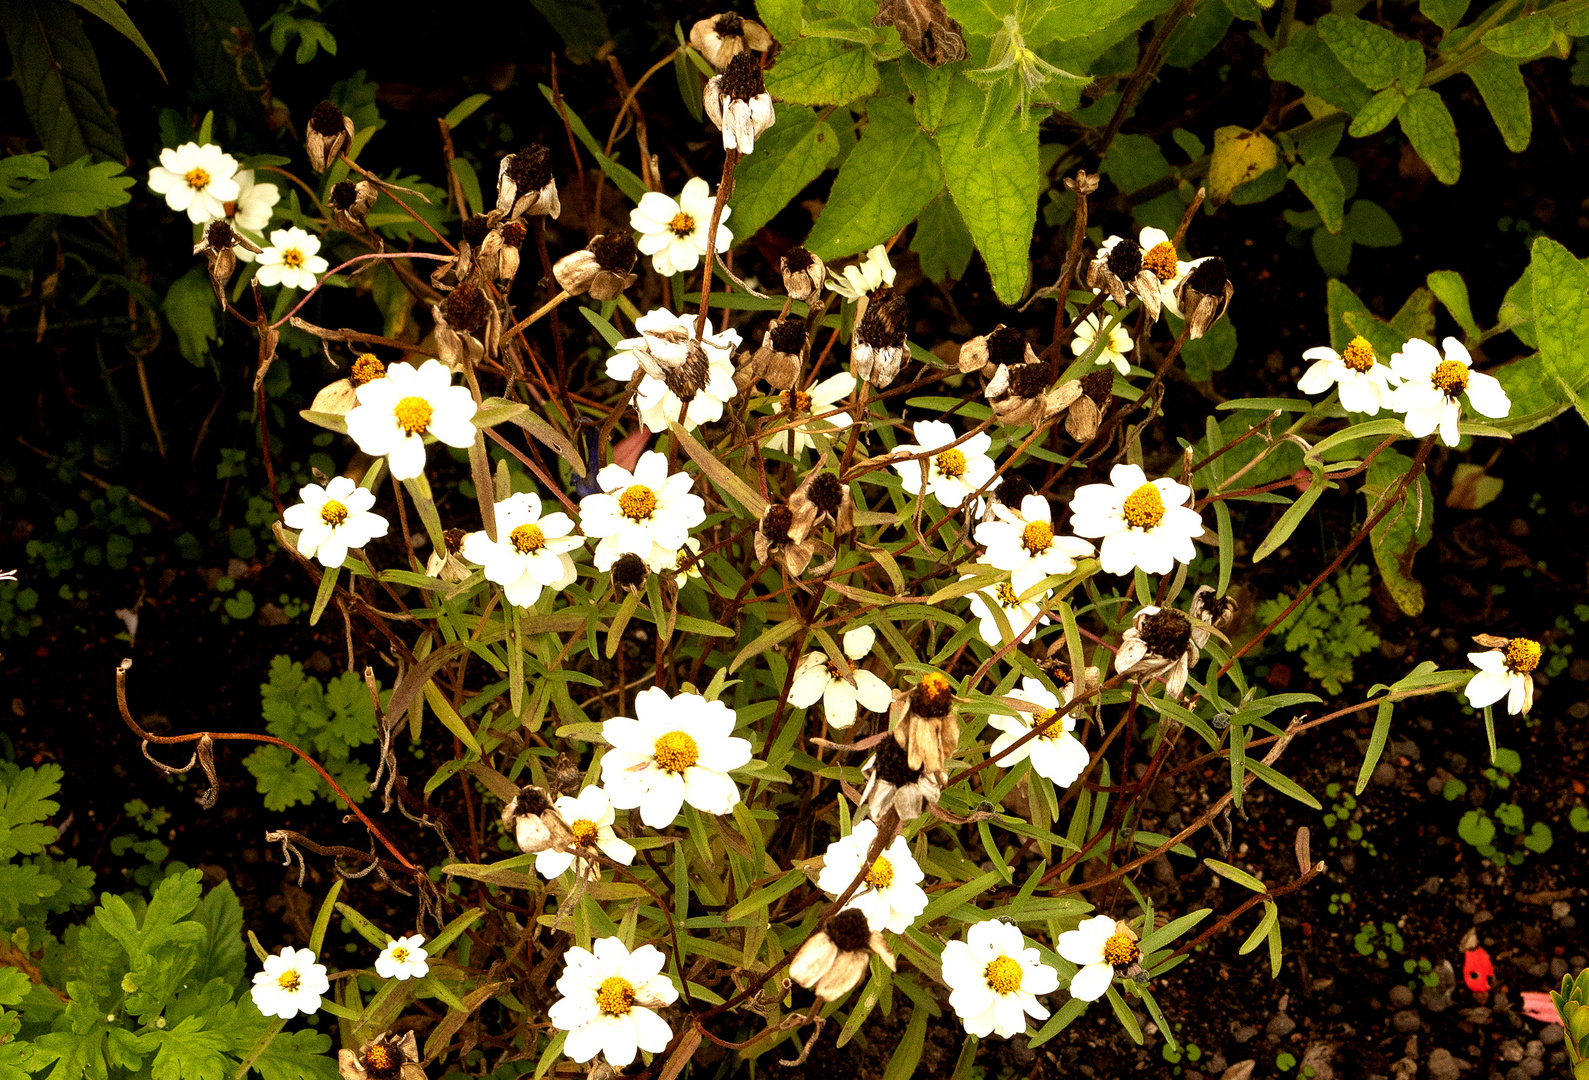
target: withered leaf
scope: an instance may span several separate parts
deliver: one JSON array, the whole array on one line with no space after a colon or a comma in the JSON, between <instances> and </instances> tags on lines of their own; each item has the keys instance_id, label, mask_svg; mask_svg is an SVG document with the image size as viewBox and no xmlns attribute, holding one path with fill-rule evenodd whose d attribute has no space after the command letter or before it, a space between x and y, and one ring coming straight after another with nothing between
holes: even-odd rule
<instances>
[{"instance_id":1,"label":"withered leaf","mask_svg":"<svg viewBox=\"0 0 1589 1080\"><path fill-rule=\"evenodd\" d=\"M967 53L960 23L950 17L941 0L879 0L879 11L872 21L875 27L894 26L899 32L903 43L918 60L932 68L964 59Z\"/></svg>"}]
</instances>

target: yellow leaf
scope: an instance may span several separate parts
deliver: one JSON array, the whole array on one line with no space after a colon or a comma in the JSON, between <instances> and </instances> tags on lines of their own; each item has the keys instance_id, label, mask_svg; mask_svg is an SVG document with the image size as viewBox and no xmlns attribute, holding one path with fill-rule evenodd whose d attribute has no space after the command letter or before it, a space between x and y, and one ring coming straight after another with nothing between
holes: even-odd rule
<instances>
[{"instance_id":1,"label":"yellow leaf","mask_svg":"<svg viewBox=\"0 0 1589 1080\"><path fill-rule=\"evenodd\" d=\"M1266 136L1235 126L1227 126L1216 130L1209 175L1208 192L1210 201L1216 205L1226 202L1236 188L1275 167L1278 162L1278 154L1274 143Z\"/></svg>"}]
</instances>

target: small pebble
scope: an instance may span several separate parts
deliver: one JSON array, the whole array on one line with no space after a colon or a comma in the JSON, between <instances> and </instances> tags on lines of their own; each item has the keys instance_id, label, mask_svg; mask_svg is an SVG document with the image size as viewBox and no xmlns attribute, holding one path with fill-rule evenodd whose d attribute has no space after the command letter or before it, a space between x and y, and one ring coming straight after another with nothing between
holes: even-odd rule
<instances>
[{"instance_id":1,"label":"small pebble","mask_svg":"<svg viewBox=\"0 0 1589 1080\"><path fill-rule=\"evenodd\" d=\"M1375 768L1372 775L1372 782L1380 786L1389 786L1395 782L1397 775L1396 767L1389 763L1381 761Z\"/></svg>"},{"instance_id":2,"label":"small pebble","mask_svg":"<svg viewBox=\"0 0 1589 1080\"><path fill-rule=\"evenodd\" d=\"M1404 1009L1395 1013L1392 1018L1392 1025L1397 1032L1408 1034L1418 1031L1422 1023L1419 1012L1415 1009Z\"/></svg>"},{"instance_id":3,"label":"small pebble","mask_svg":"<svg viewBox=\"0 0 1589 1080\"><path fill-rule=\"evenodd\" d=\"M1508 1039L1501 1043L1498 1049L1501 1057L1505 1061L1514 1063L1522 1061L1525 1055L1522 1045L1516 1039Z\"/></svg>"},{"instance_id":4,"label":"small pebble","mask_svg":"<svg viewBox=\"0 0 1589 1080\"><path fill-rule=\"evenodd\" d=\"M1551 903L1551 914L1553 918L1559 920L1567 916L1571 910L1571 906L1568 902L1559 900Z\"/></svg>"},{"instance_id":5,"label":"small pebble","mask_svg":"<svg viewBox=\"0 0 1589 1080\"><path fill-rule=\"evenodd\" d=\"M1286 1014L1280 1013L1271 1018L1266 1026L1265 1033L1268 1038L1277 1040L1290 1034L1296 1027L1296 1022Z\"/></svg>"},{"instance_id":6,"label":"small pebble","mask_svg":"<svg viewBox=\"0 0 1589 1080\"><path fill-rule=\"evenodd\" d=\"M1551 959L1549 967L1549 971L1552 981L1558 981L1566 975L1569 969L1568 963L1563 958L1558 957Z\"/></svg>"},{"instance_id":7,"label":"small pebble","mask_svg":"<svg viewBox=\"0 0 1589 1080\"><path fill-rule=\"evenodd\" d=\"M1249 1042L1259 1034L1258 1028L1252 1026L1233 1023L1231 1030L1232 1036L1238 1045L1244 1045Z\"/></svg>"},{"instance_id":8,"label":"small pebble","mask_svg":"<svg viewBox=\"0 0 1589 1080\"><path fill-rule=\"evenodd\" d=\"M1411 989L1405 985L1397 984L1391 988L1388 995L1391 1005L1398 1009L1406 1009L1413 1004L1415 997Z\"/></svg>"},{"instance_id":9,"label":"small pebble","mask_svg":"<svg viewBox=\"0 0 1589 1080\"><path fill-rule=\"evenodd\" d=\"M1431 1051L1428 1063L1428 1073L1430 1080L1456 1080L1464 1070L1471 1068L1471 1063L1454 1056L1445 1048L1436 1048Z\"/></svg>"},{"instance_id":10,"label":"small pebble","mask_svg":"<svg viewBox=\"0 0 1589 1080\"><path fill-rule=\"evenodd\" d=\"M1558 1023L1552 1023L1545 1026L1539 1033L1539 1041L1546 1046L1554 1046L1562 1043L1564 1039L1564 1030L1562 1025Z\"/></svg>"}]
</instances>

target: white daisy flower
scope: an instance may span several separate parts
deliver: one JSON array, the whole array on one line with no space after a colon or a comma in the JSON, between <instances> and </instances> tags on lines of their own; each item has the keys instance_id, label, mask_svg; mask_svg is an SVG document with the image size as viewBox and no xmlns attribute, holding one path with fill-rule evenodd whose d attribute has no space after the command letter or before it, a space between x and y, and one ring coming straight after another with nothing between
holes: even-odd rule
<instances>
[{"instance_id":1,"label":"white daisy flower","mask_svg":"<svg viewBox=\"0 0 1589 1080\"><path fill-rule=\"evenodd\" d=\"M1012 574L1011 583L1017 596L1050 575L1071 573L1076 567L1076 559L1091 556L1095 549L1090 542L1074 536L1058 536L1054 531L1049 501L1041 495L1033 494L1023 497L1018 513L999 499L992 503L993 520L977 524L974 534L976 541L986 546L987 550L981 561Z\"/></svg>"},{"instance_id":2,"label":"white daisy flower","mask_svg":"<svg viewBox=\"0 0 1589 1080\"><path fill-rule=\"evenodd\" d=\"M1077 490L1070 504L1073 532L1082 537L1101 538L1100 565L1108 574L1125 575L1139 567L1149 573L1161 574L1171 572L1176 561L1190 563L1196 554L1192 539L1202 534L1204 527L1200 515L1188 506L1193 490L1168 478L1161 478L1150 483L1139 465L1121 464L1112 468L1109 483L1084 485Z\"/></svg>"},{"instance_id":3,"label":"white daisy flower","mask_svg":"<svg viewBox=\"0 0 1589 1080\"><path fill-rule=\"evenodd\" d=\"M666 432L670 421L678 422L683 413L683 425L687 431L722 418L725 403L737 395L732 357L742 342L738 330L726 329L720 332L704 334L699 344L708 361L705 379L686 411L680 398L664 379L646 373L638 384L636 405L645 428L653 432ZM648 336L681 332L688 338L693 337L695 318L676 315L660 307L639 318L634 325L646 336L620 340L606 365L606 375L625 384L643 367L635 351L648 347Z\"/></svg>"},{"instance_id":4,"label":"white daisy flower","mask_svg":"<svg viewBox=\"0 0 1589 1080\"><path fill-rule=\"evenodd\" d=\"M865 915L872 931L886 930L898 934L904 933L928 906L928 896L921 886L924 874L912 855L903 835L896 834L891 842L866 870L864 883L846 906L858 909ZM861 872L877 835L877 825L869 819L855 823L852 833L830 844L823 857L823 867L818 877L817 887L837 898Z\"/></svg>"},{"instance_id":5,"label":"white daisy flower","mask_svg":"<svg viewBox=\"0 0 1589 1080\"><path fill-rule=\"evenodd\" d=\"M1055 947L1059 955L1082 968L1072 978L1069 989L1071 996L1087 1001L1095 1001L1106 993L1118 968L1130 969L1141 958L1136 935L1127 925L1107 916L1098 916L1083 921L1076 930L1062 932Z\"/></svg>"},{"instance_id":6,"label":"white daisy flower","mask_svg":"<svg viewBox=\"0 0 1589 1080\"><path fill-rule=\"evenodd\" d=\"M1503 698L1507 698L1507 711L1513 715L1526 715L1531 709L1533 701L1533 672L1539 664L1542 654L1541 645L1535 640L1519 637L1507 639L1482 634L1475 639L1482 644L1495 646L1487 651L1468 653L1468 660L1480 669L1467 684L1465 692L1470 704L1477 709L1491 705Z\"/></svg>"},{"instance_id":7,"label":"white daisy flower","mask_svg":"<svg viewBox=\"0 0 1589 1080\"><path fill-rule=\"evenodd\" d=\"M418 934L389 941L387 946L376 959L375 970L380 977L405 981L411 978L423 978L429 973L428 954L423 947L425 939Z\"/></svg>"},{"instance_id":8,"label":"white daisy flower","mask_svg":"<svg viewBox=\"0 0 1589 1080\"><path fill-rule=\"evenodd\" d=\"M1488 418L1502 418L1509 413L1511 402L1501 385L1493 376L1471 370L1471 358L1465 347L1453 337L1443 340L1444 356L1432 345L1420 339L1411 339L1391 359L1391 371L1404 381L1394 390L1392 409L1405 413L1404 423L1412 437L1421 438L1438 429L1442 440L1447 446L1456 446L1460 439L1461 400L1464 392L1473 410Z\"/></svg>"},{"instance_id":9,"label":"white daisy flower","mask_svg":"<svg viewBox=\"0 0 1589 1080\"><path fill-rule=\"evenodd\" d=\"M972 615L979 620L978 633L984 642L996 648L1009 643L1001 630L994 614L995 610L1001 610L1010 626L1010 633L1018 635L1020 644L1030 641L1040 626L1051 622L1050 617L1045 614L1033 625L1043 605L1053 590L1042 590L1022 599L1023 593L1016 590L1010 581L1002 581L967 594ZM966 574L961 580L978 575Z\"/></svg>"},{"instance_id":10,"label":"white daisy flower","mask_svg":"<svg viewBox=\"0 0 1589 1080\"><path fill-rule=\"evenodd\" d=\"M610 1065L620 1070L633 1063L639 1050L659 1054L672 1040L671 1027L653 1010L674 1002L679 996L671 980L662 973L666 960L662 952L648 944L630 952L616 936L595 940L591 951L575 946L565 953L567 965L556 986L562 998L551 1006L547 1016L554 1027L567 1032L563 1052L573 1061L583 1063L602 1053Z\"/></svg>"},{"instance_id":11,"label":"white daisy flower","mask_svg":"<svg viewBox=\"0 0 1589 1080\"><path fill-rule=\"evenodd\" d=\"M699 694L684 693L672 698L658 686L638 693L634 706L638 719L619 717L604 722L602 735L612 748L602 757L602 782L615 808L639 809L642 822L655 829L670 826L686 803L708 814L729 814L741 796L729 772L747 765L753 753L750 741L732 735L736 720L734 712L720 701L708 701Z\"/></svg>"},{"instance_id":12,"label":"white daisy flower","mask_svg":"<svg viewBox=\"0 0 1589 1080\"><path fill-rule=\"evenodd\" d=\"M1379 363L1373 345L1361 336L1355 336L1342 354L1327 346L1314 347L1304 352L1303 358L1314 361L1298 382L1298 389L1305 394L1321 394L1338 385L1341 405L1348 412L1375 415L1383 408L1389 411L1393 406L1394 385L1401 381L1388 367Z\"/></svg>"},{"instance_id":13,"label":"white daisy flower","mask_svg":"<svg viewBox=\"0 0 1589 1080\"><path fill-rule=\"evenodd\" d=\"M1025 743L997 763L1006 769L1025 759L1030 759L1032 770L1060 787L1067 787L1077 780L1090 761L1090 754L1073 734L1076 724L1075 713L1068 713L1038 736ZM1039 711L1012 716L996 714L990 716L990 723L1003 732L990 746L989 757L997 756L1033 729L1049 722L1060 709L1071 702L1074 695L1074 684L1062 670L1056 670L1055 677L1064 681L1063 697L1058 697L1032 677L1024 677L1019 698L1040 707Z\"/></svg>"},{"instance_id":14,"label":"white daisy flower","mask_svg":"<svg viewBox=\"0 0 1589 1080\"><path fill-rule=\"evenodd\" d=\"M788 422L790 416L798 417L829 412L838 403L852 394L856 384L856 377L850 371L841 371L811 387L809 391L791 390L782 392L774 401L774 425L778 426ZM768 437L762 446L784 452L798 458L807 450L816 448L811 432L820 432L830 436L852 424L851 417L845 413L836 413L818 420L813 420Z\"/></svg>"},{"instance_id":15,"label":"white daisy flower","mask_svg":"<svg viewBox=\"0 0 1589 1080\"><path fill-rule=\"evenodd\" d=\"M324 273L329 265L327 260L317 254L320 247L319 239L299 228L274 230L271 234L271 246L265 248L257 257L259 268L255 277L263 286L281 285L286 288L307 290L313 287L319 274Z\"/></svg>"},{"instance_id":16,"label":"white daisy flower","mask_svg":"<svg viewBox=\"0 0 1589 1080\"><path fill-rule=\"evenodd\" d=\"M617 836L613 827L615 815L609 795L599 786L593 785L585 788L576 795L558 797L553 806L567 823L575 841L582 845L592 845L605 856L626 865L632 863L636 854L635 848ZM572 851L562 852L547 848L536 856L536 871L548 879L555 879L576 863L576 853ZM599 864L587 859L578 859L582 872L589 880L599 880L601 873Z\"/></svg>"},{"instance_id":17,"label":"white daisy flower","mask_svg":"<svg viewBox=\"0 0 1589 1080\"><path fill-rule=\"evenodd\" d=\"M573 534L574 522L561 511L543 517L540 496L526 492L514 494L494 505L498 540L492 541L484 531L468 533L463 539L461 553L466 560L483 566L486 579L503 586L507 601L520 609L533 607L546 587L559 592L577 579L577 571L569 553L584 546L584 537Z\"/></svg>"},{"instance_id":18,"label":"white daisy flower","mask_svg":"<svg viewBox=\"0 0 1589 1080\"><path fill-rule=\"evenodd\" d=\"M641 234L637 241L638 250L652 257L652 266L663 275L696 270L707 247L707 237L716 197L706 180L696 177L687 182L677 200L658 192L646 192L630 215L631 227ZM724 205L713 250L724 253L733 244L732 232L723 224L730 215L730 207Z\"/></svg>"},{"instance_id":19,"label":"white daisy flower","mask_svg":"<svg viewBox=\"0 0 1589 1080\"><path fill-rule=\"evenodd\" d=\"M280 200L280 190L276 184L256 182L254 170L237 171L235 177L239 190L237 198L226 205L232 209L228 217L233 228L261 248L265 246L263 231L270 221L274 208ZM241 244L233 250L242 262L253 262L256 254Z\"/></svg>"},{"instance_id":20,"label":"white daisy flower","mask_svg":"<svg viewBox=\"0 0 1589 1080\"><path fill-rule=\"evenodd\" d=\"M423 472L425 461L424 436L429 435L450 446L467 449L477 436L472 420L478 407L466 386L452 384L450 370L437 359L428 359L418 369L407 363L395 363L386 368L386 377L358 386L355 392L359 402L346 416L347 431L362 451L373 456L386 456L393 477L399 480L413 479Z\"/></svg>"},{"instance_id":21,"label":"white daisy flower","mask_svg":"<svg viewBox=\"0 0 1589 1080\"><path fill-rule=\"evenodd\" d=\"M1113 364L1121 375L1130 375L1130 364L1124 354L1134 349L1134 343L1129 332L1124 325L1118 323L1109 329L1107 340L1094 361L1095 365ZM1095 313L1089 315L1074 327L1071 348L1074 354L1079 357L1087 355L1102 332L1102 327L1099 314Z\"/></svg>"},{"instance_id":22,"label":"white daisy flower","mask_svg":"<svg viewBox=\"0 0 1589 1080\"><path fill-rule=\"evenodd\" d=\"M284 510L283 521L288 528L299 530L297 549L305 558L314 557L326 568L341 567L350 549L361 548L375 538L387 535L388 523L385 518L369 511L375 501L374 493L358 486L348 477L336 476L324 487L313 483L300 489L301 502Z\"/></svg>"},{"instance_id":23,"label":"white daisy flower","mask_svg":"<svg viewBox=\"0 0 1589 1080\"><path fill-rule=\"evenodd\" d=\"M849 300L857 300L884 287L892 287L898 272L892 267L885 246L876 244L857 262L844 267L842 274L837 275L829 268L827 283L830 290Z\"/></svg>"},{"instance_id":24,"label":"white daisy flower","mask_svg":"<svg viewBox=\"0 0 1589 1080\"><path fill-rule=\"evenodd\" d=\"M684 471L669 475L666 456L649 450L640 457L632 473L618 464L608 464L595 477L602 491L580 500L580 522L585 535L599 540L593 559L598 570L608 571L619 556L627 552L643 557L655 572L670 561L670 555L685 545L689 530L705 521L705 501L691 492L692 478Z\"/></svg>"},{"instance_id":25,"label":"white daisy flower","mask_svg":"<svg viewBox=\"0 0 1589 1080\"><path fill-rule=\"evenodd\" d=\"M894 454L916 454L927 452L932 455L924 461L919 459L893 463L892 467L900 476L904 490L911 495L921 494L923 465L927 466L927 484L936 500L945 508L956 508L993 477L997 467L987 453L992 439L986 432L979 432L957 446L951 446L959 437L950 424L939 421L919 421L912 427L917 443L896 445Z\"/></svg>"},{"instance_id":26,"label":"white daisy flower","mask_svg":"<svg viewBox=\"0 0 1589 1080\"><path fill-rule=\"evenodd\" d=\"M238 170L238 162L217 145L188 142L174 149L163 149L160 154L161 165L151 170L148 179L149 190L164 196L170 210L187 213L191 222L203 224L226 216L225 204L238 198L239 186L235 178Z\"/></svg>"},{"instance_id":27,"label":"white daisy flower","mask_svg":"<svg viewBox=\"0 0 1589 1080\"><path fill-rule=\"evenodd\" d=\"M892 692L879 676L855 666L871 652L877 634L871 626L862 626L843 635L842 647L851 664L855 681L853 685L840 675L825 653L813 650L802 658L795 674L788 698L789 704L799 708L810 708L820 697L829 724L836 729L849 728L857 719L857 703L874 712L885 712L893 702Z\"/></svg>"},{"instance_id":28,"label":"white daisy flower","mask_svg":"<svg viewBox=\"0 0 1589 1080\"><path fill-rule=\"evenodd\" d=\"M330 992L326 966L316 963L313 950L283 947L279 955L266 956L263 971L254 975L250 994L256 1006L264 1016L290 1020L300 1014L309 1015L318 1011L322 1003L322 996Z\"/></svg>"},{"instance_id":29,"label":"white daisy flower","mask_svg":"<svg viewBox=\"0 0 1589 1080\"><path fill-rule=\"evenodd\" d=\"M1155 227L1145 227L1140 231L1139 241L1142 251L1141 262L1142 268L1151 272L1160 283L1160 304L1179 314L1174 294L1174 286L1191 264L1179 259L1177 250L1169 234Z\"/></svg>"},{"instance_id":30,"label":"white daisy flower","mask_svg":"<svg viewBox=\"0 0 1589 1080\"><path fill-rule=\"evenodd\" d=\"M974 923L967 931L965 941L955 940L945 944L941 959L944 981L951 989L950 1003L969 1033L982 1038L994 1033L1006 1039L1025 1032L1028 1016L1042 1021L1051 1014L1036 998L1058 990L1058 971L1042 962L1038 950L1028 946L1018 926L998 919Z\"/></svg>"}]
</instances>

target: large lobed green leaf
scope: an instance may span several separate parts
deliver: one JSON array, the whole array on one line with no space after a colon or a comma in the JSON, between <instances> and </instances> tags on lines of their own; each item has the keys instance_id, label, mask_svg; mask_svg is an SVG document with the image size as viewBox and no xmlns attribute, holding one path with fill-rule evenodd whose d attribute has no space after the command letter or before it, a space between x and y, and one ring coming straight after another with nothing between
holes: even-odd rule
<instances>
[{"instance_id":1,"label":"large lobed green leaf","mask_svg":"<svg viewBox=\"0 0 1589 1080\"><path fill-rule=\"evenodd\" d=\"M91 164L87 155L61 168L49 170L44 154L16 155L0 161L0 215L57 214L82 217L94 215L105 209L126 204L131 197L127 190L136 182L119 162L102 162Z\"/></svg>"},{"instance_id":2,"label":"large lobed green leaf","mask_svg":"<svg viewBox=\"0 0 1589 1080\"><path fill-rule=\"evenodd\" d=\"M859 142L842 165L823 211L805 245L824 260L855 253L884 242L913 220L943 188L943 175L932 139L919 130L912 107L900 97L880 97L868 102L868 123Z\"/></svg>"},{"instance_id":3,"label":"large lobed green leaf","mask_svg":"<svg viewBox=\"0 0 1589 1080\"><path fill-rule=\"evenodd\" d=\"M1558 394L1563 403L1571 403L1588 422L1589 410L1580 397L1589 382L1589 270L1566 248L1549 238L1542 237L1535 239L1531 265L1533 310L1541 373L1546 381L1546 389Z\"/></svg>"},{"instance_id":4,"label":"large lobed green leaf","mask_svg":"<svg viewBox=\"0 0 1589 1080\"><path fill-rule=\"evenodd\" d=\"M791 103L813 105L837 105L846 104L875 91L879 83L879 74L869 50L860 44L829 38L801 38L787 45L779 55L777 63L765 73L766 88L773 97Z\"/></svg>"},{"instance_id":5,"label":"large lobed green leaf","mask_svg":"<svg viewBox=\"0 0 1589 1080\"><path fill-rule=\"evenodd\" d=\"M756 152L742 159L736 172L734 192L729 201L735 233L748 238L780 212L797 194L826 169L838 151L839 143L833 128L825 121L819 121L813 109L780 103L776 108L776 123L756 143Z\"/></svg>"}]
</instances>

